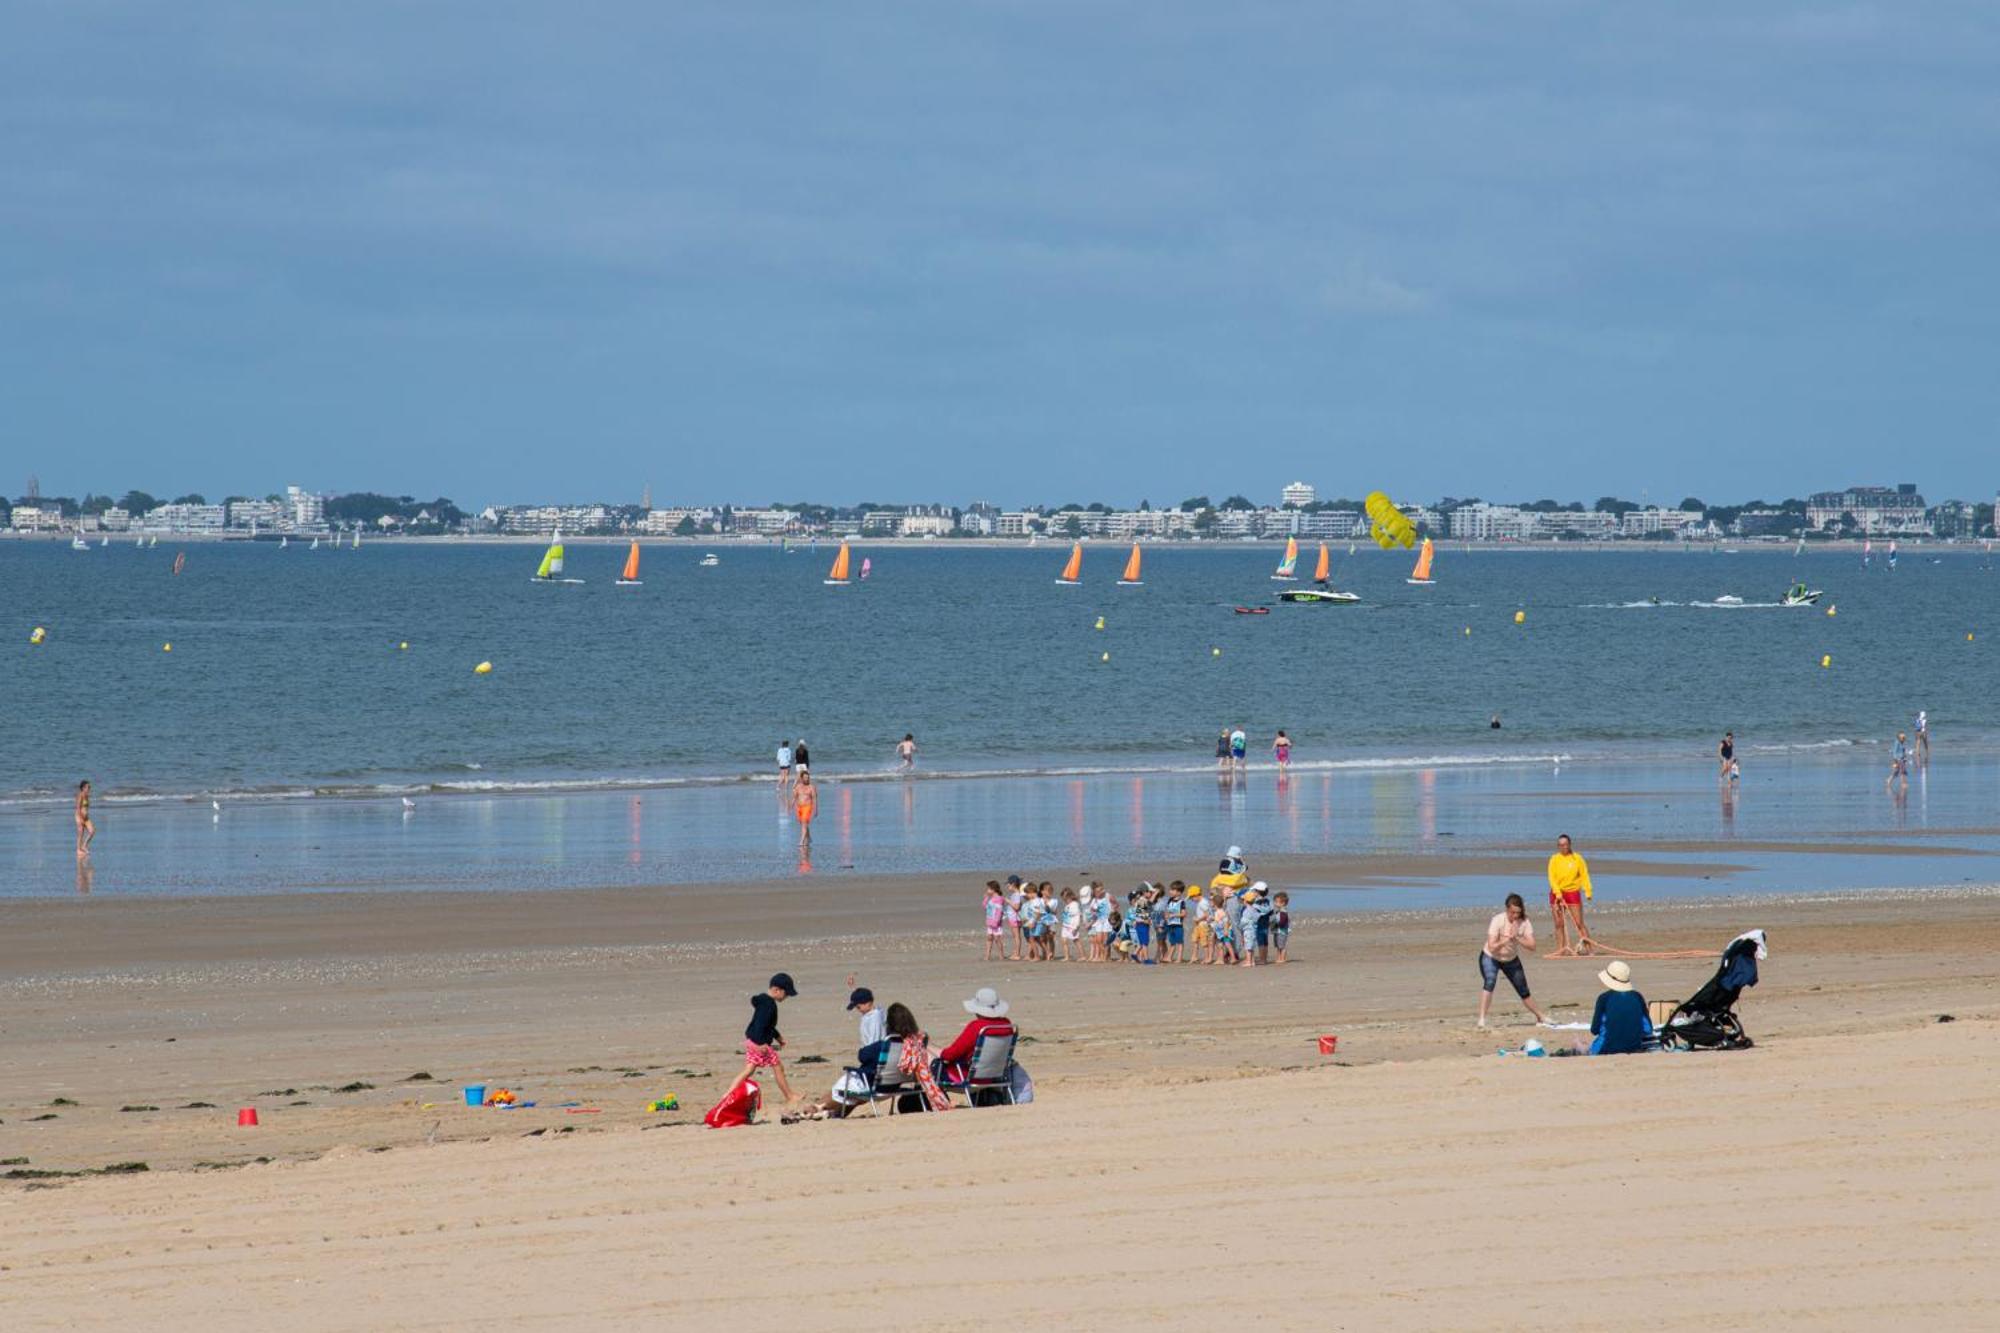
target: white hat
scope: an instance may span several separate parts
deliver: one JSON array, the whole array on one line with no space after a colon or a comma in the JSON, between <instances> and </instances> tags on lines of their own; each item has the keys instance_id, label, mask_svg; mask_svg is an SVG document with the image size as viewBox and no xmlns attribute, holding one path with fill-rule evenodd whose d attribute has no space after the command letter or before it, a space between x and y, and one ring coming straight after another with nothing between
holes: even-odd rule
<instances>
[{"instance_id":1,"label":"white hat","mask_svg":"<svg viewBox=\"0 0 2000 1333\"><path fill-rule=\"evenodd\" d=\"M1227 848L1225 855L1230 859L1235 860L1240 860L1243 856L1243 852L1240 846L1232 845Z\"/></svg>"},{"instance_id":2,"label":"white hat","mask_svg":"<svg viewBox=\"0 0 2000 1333\"><path fill-rule=\"evenodd\" d=\"M1613 960L1599 974L1600 981L1611 990L1625 992L1633 990L1629 965L1622 960Z\"/></svg>"},{"instance_id":3,"label":"white hat","mask_svg":"<svg viewBox=\"0 0 2000 1333\"><path fill-rule=\"evenodd\" d=\"M1010 1006L998 996L996 991L989 987L978 990L973 997L963 1002L964 1008L969 1012L981 1017L996 1018L1004 1017Z\"/></svg>"}]
</instances>

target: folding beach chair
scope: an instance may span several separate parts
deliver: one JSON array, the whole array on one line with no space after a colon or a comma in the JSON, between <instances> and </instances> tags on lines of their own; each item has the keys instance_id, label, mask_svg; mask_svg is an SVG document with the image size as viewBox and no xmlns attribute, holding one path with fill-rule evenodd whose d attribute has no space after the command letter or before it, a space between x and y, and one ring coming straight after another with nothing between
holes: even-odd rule
<instances>
[{"instance_id":1,"label":"folding beach chair","mask_svg":"<svg viewBox=\"0 0 2000 1333\"><path fill-rule=\"evenodd\" d=\"M957 1092L965 1095L967 1107L978 1106L982 1095L998 1094L1003 1104L1012 1104L1011 1077L1014 1050L1019 1034L1010 1034L1002 1037L982 1036L977 1039L967 1068L968 1074L961 1082L939 1075L939 1085L947 1094Z\"/></svg>"},{"instance_id":2,"label":"folding beach chair","mask_svg":"<svg viewBox=\"0 0 2000 1333\"><path fill-rule=\"evenodd\" d=\"M875 1076L873 1093L868 1104L870 1116L874 1115L874 1107L879 1101L888 1100L890 1104L889 1114L896 1115L898 1102L902 1096L914 1095L920 1108L927 1109L926 1100L914 1075L905 1073L899 1065L902 1048L900 1041L892 1040L886 1043Z\"/></svg>"}]
</instances>

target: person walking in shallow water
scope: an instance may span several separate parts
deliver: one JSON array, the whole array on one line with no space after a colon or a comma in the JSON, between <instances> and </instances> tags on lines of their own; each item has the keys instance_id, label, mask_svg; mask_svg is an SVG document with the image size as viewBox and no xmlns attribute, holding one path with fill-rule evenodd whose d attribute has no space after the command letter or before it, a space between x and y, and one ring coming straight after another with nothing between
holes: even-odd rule
<instances>
[{"instance_id":1,"label":"person walking in shallow water","mask_svg":"<svg viewBox=\"0 0 2000 1333\"><path fill-rule=\"evenodd\" d=\"M801 767L798 771L793 796L794 812L800 827L799 843L802 848L810 845L812 823L817 813L817 789L809 771Z\"/></svg>"},{"instance_id":2,"label":"person walking in shallow water","mask_svg":"<svg viewBox=\"0 0 2000 1333\"><path fill-rule=\"evenodd\" d=\"M77 836L76 852L79 857L88 855L90 844L96 832L91 813L92 788L89 779L79 781L75 801L74 814Z\"/></svg>"},{"instance_id":3,"label":"person walking in shallow water","mask_svg":"<svg viewBox=\"0 0 2000 1333\"><path fill-rule=\"evenodd\" d=\"M906 733L896 748L901 770L907 772L914 768L916 749L916 744L912 733Z\"/></svg>"}]
</instances>

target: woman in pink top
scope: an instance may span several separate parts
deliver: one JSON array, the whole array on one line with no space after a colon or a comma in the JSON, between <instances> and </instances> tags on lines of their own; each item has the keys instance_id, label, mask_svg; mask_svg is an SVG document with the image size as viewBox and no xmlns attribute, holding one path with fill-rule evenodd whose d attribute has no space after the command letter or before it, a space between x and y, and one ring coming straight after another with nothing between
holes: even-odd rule
<instances>
[{"instance_id":1,"label":"woman in pink top","mask_svg":"<svg viewBox=\"0 0 2000 1333\"><path fill-rule=\"evenodd\" d=\"M1519 956L1519 950L1534 951L1536 946L1531 922L1527 919L1524 902L1520 894L1509 894L1502 913L1491 918L1479 960L1483 986L1479 1007L1478 1027L1487 1028L1489 1010L1499 977L1505 974L1524 1006L1545 1026L1551 1022L1531 998L1524 968Z\"/></svg>"}]
</instances>

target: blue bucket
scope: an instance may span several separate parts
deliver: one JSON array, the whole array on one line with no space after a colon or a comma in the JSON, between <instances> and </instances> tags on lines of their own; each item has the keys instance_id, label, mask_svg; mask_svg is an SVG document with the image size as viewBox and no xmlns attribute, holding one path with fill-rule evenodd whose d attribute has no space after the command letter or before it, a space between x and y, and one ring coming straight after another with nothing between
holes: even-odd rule
<instances>
[{"instance_id":1,"label":"blue bucket","mask_svg":"<svg viewBox=\"0 0 2000 1333\"><path fill-rule=\"evenodd\" d=\"M465 1101L468 1106L478 1107L484 1104L486 1092L486 1085L482 1084L464 1085L463 1090Z\"/></svg>"}]
</instances>

